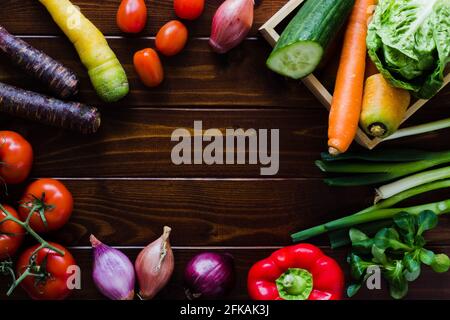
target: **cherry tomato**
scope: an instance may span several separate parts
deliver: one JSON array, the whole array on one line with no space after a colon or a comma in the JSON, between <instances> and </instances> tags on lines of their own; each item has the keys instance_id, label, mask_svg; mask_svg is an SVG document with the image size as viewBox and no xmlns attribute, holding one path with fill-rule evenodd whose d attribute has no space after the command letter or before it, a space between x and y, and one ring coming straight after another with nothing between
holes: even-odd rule
<instances>
[{"instance_id":1,"label":"cherry tomato","mask_svg":"<svg viewBox=\"0 0 450 320\"><path fill-rule=\"evenodd\" d=\"M176 20L172 20L164 25L157 33L155 42L157 50L163 54L167 56L171 56L175 55L181 51L184 47L187 41L188 35L188 31L184 24Z\"/></svg>"},{"instance_id":2,"label":"cherry tomato","mask_svg":"<svg viewBox=\"0 0 450 320\"><path fill-rule=\"evenodd\" d=\"M0 224L0 260L6 259L12 257L20 246L22 242L24 237L25 231L20 225L13 221L7 221ZM3 208L9 212L13 216L18 219L20 219L16 211L11 207L7 205L3 205ZM0 209L0 223L7 215Z\"/></svg>"},{"instance_id":3,"label":"cherry tomato","mask_svg":"<svg viewBox=\"0 0 450 320\"><path fill-rule=\"evenodd\" d=\"M39 232L53 231L59 229L67 222L71 215L73 210L73 197L66 187L60 182L53 179L46 178L44 179L40 179L30 184L25 191L24 195L21 200L22 205L19 209L19 213L22 220L26 220L28 216L34 206L34 212L30 220L30 226L34 231Z\"/></svg>"},{"instance_id":4,"label":"cherry tomato","mask_svg":"<svg viewBox=\"0 0 450 320\"><path fill-rule=\"evenodd\" d=\"M150 48L141 50L135 53L134 58L134 65L137 72L141 80L146 86L150 87L154 87L160 85L164 78L164 73L162 65L158 55L156 51Z\"/></svg>"},{"instance_id":5,"label":"cherry tomato","mask_svg":"<svg viewBox=\"0 0 450 320\"><path fill-rule=\"evenodd\" d=\"M123 32L128 33L137 33L141 32L144 28L147 20L147 8L145 4L144 0L123 0L120 5L117 13L116 20L118 26Z\"/></svg>"},{"instance_id":6,"label":"cherry tomato","mask_svg":"<svg viewBox=\"0 0 450 320\"><path fill-rule=\"evenodd\" d=\"M64 252L64 257L52 250L45 248L39 250L36 254L34 259L31 259L34 251L41 245L39 244L25 250L19 258L17 262L17 271L18 277L26 271L29 265L31 273L44 275L42 277L30 276L25 277L21 284L22 288L26 291L31 298L35 300L61 300L66 298L71 292L68 283L69 278L74 273L68 268L76 265L75 260L69 251L59 244L49 242L49 244ZM30 266L30 261L34 262Z\"/></svg>"},{"instance_id":7,"label":"cherry tomato","mask_svg":"<svg viewBox=\"0 0 450 320\"><path fill-rule=\"evenodd\" d=\"M202 13L204 9L204 0L174 0L174 7L176 15L180 18L188 20L194 20L198 18Z\"/></svg>"},{"instance_id":8,"label":"cherry tomato","mask_svg":"<svg viewBox=\"0 0 450 320\"><path fill-rule=\"evenodd\" d=\"M31 146L20 134L10 131L0 131L0 176L5 183L10 184L17 184L23 182L28 176L32 167L33 157L33 151Z\"/></svg>"}]
</instances>

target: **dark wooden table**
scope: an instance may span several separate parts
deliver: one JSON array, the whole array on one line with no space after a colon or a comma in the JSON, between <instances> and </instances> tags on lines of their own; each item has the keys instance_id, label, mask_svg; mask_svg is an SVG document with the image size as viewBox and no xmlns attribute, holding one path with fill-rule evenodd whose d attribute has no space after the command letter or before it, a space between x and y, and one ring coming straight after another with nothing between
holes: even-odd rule
<instances>
[{"instance_id":1,"label":"dark wooden table","mask_svg":"<svg viewBox=\"0 0 450 320\"><path fill-rule=\"evenodd\" d=\"M326 147L327 112L304 86L297 82L287 80L268 71L264 64L270 48L257 32L258 28L284 4L286 0L264 0L255 10L255 24L249 36L240 47L223 56L214 55L209 48L207 39L214 10L218 7L220 0L208 0L204 14L197 22L189 23L190 39L185 51L175 58L163 59L166 75L165 83L157 89L147 89L139 81L133 69L132 56L139 49L153 46L153 37L160 26L175 17L170 0L148 1L149 17L147 29L140 37L123 37L115 24L115 14L120 0L74 0L85 14L102 30L127 71L131 87L129 96L115 105L103 106L96 96L73 48L37 0L1 0L0 24L75 70L82 80L79 101L102 107L103 123L99 132L92 136L84 136L4 116L0 118L1 129L17 130L32 142L36 156L31 179L41 177L56 177L64 181L75 197L75 210L69 224L48 237L70 248L82 269L82 288L71 296L75 299L102 299L91 280L91 253L88 236L92 233L107 244L118 246L133 259L141 248L158 237L164 225L173 227L172 243L175 252L176 266L173 279L157 298L183 298L182 274L186 262L196 253L207 250L231 252L235 258L239 282L229 298L246 299L246 272L254 262L268 255L276 247L290 244L289 236L292 232L354 212L369 205L373 198L373 190L369 188L329 188L320 181L322 176L312 163ZM175 128L193 128L193 120L202 120L204 128L280 128L280 171L276 177L259 176L259 165L190 165L174 166L169 155L174 144L169 138ZM410 286L409 298L450 299L450 274L437 274L425 269L421 278ZM440 132L386 144L379 147L399 146L440 150L450 148L449 129ZM447 117L450 106L450 88L443 91L412 118L411 125ZM44 92L42 87L0 58L0 81ZM429 234L430 244L434 249L450 254L450 222L446 217L441 219L440 226ZM348 249L332 251L327 246L327 239L323 237L312 240L336 259L347 270L345 259ZM320 74L322 80L331 86L334 66L332 62ZM386 290L361 293L358 297L372 299L389 297ZM418 202L448 196L448 192L441 192L436 195L421 197ZM19 288L12 298L27 298ZM1 280L1 291L6 291L7 281Z\"/></svg>"}]
</instances>

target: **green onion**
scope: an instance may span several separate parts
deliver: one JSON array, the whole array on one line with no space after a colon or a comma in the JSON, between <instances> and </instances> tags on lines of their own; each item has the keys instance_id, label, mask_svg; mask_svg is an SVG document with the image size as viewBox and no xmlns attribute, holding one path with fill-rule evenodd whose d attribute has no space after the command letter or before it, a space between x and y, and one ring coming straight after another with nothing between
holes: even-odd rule
<instances>
[{"instance_id":1,"label":"green onion","mask_svg":"<svg viewBox=\"0 0 450 320\"><path fill-rule=\"evenodd\" d=\"M387 199L406 190L413 188L420 185L444 179L450 178L450 166L446 167L428 171L419 173L405 178L389 184L379 187L376 191L377 195L375 200L376 202L382 199Z\"/></svg>"},{"instance_id":2,"label":"green onion","mask_svg":"<svg viewBox=\"0 0 450 320\"><path fill-rule=\"evenodd\" d=\"M323 172L338 173L389 173L389 166L395 164L389 163L378 163L356 162L329 162L318 160L314 162L318 168Z\"/></svg>"},{"instance_id":3,"label":"green onion","mask_svg":"<svg viewBox=\"0 0 450 320\"><path fill-rule=\"evenodd\" d=\"M389 208L403 201L420 194L436 190L450 187L450 179L445 180L441 180L426 184L407 190L392 197L383 201L377 203L367 208L356 213L349 217L360 215L364 215L368 213L373 211L377 211ZM301 237L303 240L331 231L326 228L327 223L323 225L319 226L305 230L294 235L291 237ZM352 226L357 225L353 224Z\"/></svg>"},{"instance_id":4,"label":"green onion","mask_svg":"<svg viewBox=\"0 0 450 320\"><path fill-rule=\"evenodd\" d=\"M416 126L403 129L400 130L388 137L382 140L385 141L406 137L416 135L448 128L450 127L450 118L449 118L437 121Z\"/></svg>"},{"instance_id":5,"label":"green onion","mask_svg":"<svg viewBox=\"0 0 450 320\"><path fill-rule=\"evenodd\" d=\"M409 162L413 161L424 160L430 157L436 156L440 152L430 152L421 150L407 149L389 149L387 150L374 150L368 151L348 152L344 153L334 156L326 152L321 153L321 159L328 162L332 161L351 160L361 160L377 162Z\"/></svg>"},{"instance_id":6,"label":"green onion","mask_svg":"<svg viewBox=\"0 0 450 320\"><path fill-rule=\"evenodd\" d=\"M450 212L450 199L446 200L427 204L405 208L394 208L369 211L362 214L360 213L355 214L329 222L291 235L293 241L297 242L305 240L317 235L344 228L348 228L357 225L374 221L390 219L401 212L407 212L414 215L418 215L421 211L429 210L434 212L438 215L444 214Z\"/></svg>"},{"instance_id":7,"label":"green onion","mask_svg":"<svg viewBox=\"0 0 450 320\"><path fill-rule=\"evenodd\" d=\"M450 187L450 179L447 179L425 184L406 190L390 198L380 202L378 202L372 206L357 213L358 214L362 214L366 212L371 211L382 209L389 208L395 205L400 202L420 194L436 190Z\"/></svg>"},{"instance_id":8,"label":"green onion","mask_svg":"<svg viewBox=\"0 0 450 320\"><path fill-rule=\"evenodd\" d=\"M397 162L382 162L395 156L395 152L391 150L385 158L380 153L370 157L371 161L379 161L384 163L376 163L365 161L326 161L320 160L316 161L316 165L324 172L341 173L362 173L359 175L354 175L346 177L330 178L324 180L327 184L333 186L356 186L367 185L386 182L427 169L432 167L450 162L450 151L440 152L424 152L422 160L401 163ZM419 158L417 151L413 152L404 151L399 153L399 157L404 157L401 159L407 159L407 156L414 158ZM377 157L384 160L376 160ZM368 160L367 156L361 155Z\"/></svg>"},{"instance_id":9,"label":"green onion","mask_svg":"<svg viewBox=\"0 0 450 320\"><path fill-rule=\"evenodd\" d=\"M327 185L331 186L346 187L361 186L378 184L387 182L395 179L396 177L390 174L386 173L382 173L378 174L365 174L354 176L343 177L335 178L328 178L323 180Z\"/></svg>"}]
</instances>

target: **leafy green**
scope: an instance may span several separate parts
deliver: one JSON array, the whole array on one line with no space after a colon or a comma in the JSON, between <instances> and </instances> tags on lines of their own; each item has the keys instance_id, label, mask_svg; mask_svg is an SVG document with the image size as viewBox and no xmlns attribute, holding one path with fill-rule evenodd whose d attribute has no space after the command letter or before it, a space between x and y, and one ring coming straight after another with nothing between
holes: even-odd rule
<instances>
[{"instance_id":1,"label":"leafy green","mask_svg":"<svg viewBox=\"0 0 450 320\"><path fill-rule=\"evenodd\" d=\"M390 81L392 85L411 91L419 98L430 98L436 94L442 86L445 68L450 59L450 0L379 0L374 16L369 26L367 38L367 46L369 55L383 76Z\"/></svg>"},{"instance_id":2,"label":"leafy green","mask_svg":"<svg viewBox=\"0 0 450 320\"><path fill-rule=\"evenodd\" d=\"M393 219L395 224L399 229L399 231L408 245L412 245L414 243L414 239L416 232L415 223L416 225L416 218L413 216L405 212L402 212Z\"/></svg>"},{"instance_id":3,"label":"leafy green","mask_svg":"<svg viewBox=\"0 0 450 320\"><path fill-rule=\"evenodd\" d=\"M351 274L354 279L358 279L362 277L366 272L367 268L372 265L374 265L375 264L364 260L359 256L357 254L351 253L348 258L348 263L350 264L351 268Z\"/></svg>"},{"instance_id":4,"label":"leafy green","mask_svg":"<svg viewBox=\"0 0 450 320\"><path fill-rule=\"evenodd\" d=\"M418 268L415 268L413 271L405 270L405 278L408 282L412 282L418 279L421 273L421 267L419 263Z\"/></svg>"},{"instance_id":5,"label":"leafy green","mask_svg":"<svg viewBox=\"0 0 450 320\"><path fill-rule=\"evenodd\" d=\"M419 255L420 261L424 264L429 266L433 263L435 254L432 251L422 248L420 251Z\"/></svg>"},{"instance_id":6,"label":"leafy green","mask_svg":"<svg viewBox=\"0 0 450 320\"><path fill-rule=\"evenodd\" d=\"M403 262L408 272L413 273L417 272L418 269L420 269L420 261L417 260L417 256L416 252L409 252L404 255Z\"/></svg>"},{"instance_id":7,"label":"leafy green","mask_svg":"<svg viewBox=\"0 0 450 320\"><path fill-rule=\"evenodd\" d=\"M370 239L366 234L361 231L357 229L356 229L351 228L349 232L349 236L353 246L355 252L362 253L368 253L370 252L373 245L373 239Z\"/></svg>"},{"instance_id":8,"label":"leafy green","mask_svg":"<svg viewBox=\"0 0 450 320\"><path fill-rule=\"evenodd\" d=\"M349 237L353 244L367 240L369 237L363 232L357 229L353 228L352 227L349 231Z\"/></svg>"},{"instance_id":9,"label":"leafy green","mask_svg":"<svg viewBox=\"0 0 450 320\"><path fill-rule=\"evenodd\" d=\"M371 252L373 256L373 262L380 264L384 266L390 265L389 264L389 263L385 250L379 248L375 245L373 245L371 251Z\"/></svg>"},{"instance_id":10,"label":"leafy green","mask_svg":"<svg viewBox=\"0 0 450 320\"><path fill-rule=\"evenodd\" d=\"M432 263L431 266L434 271L438 273L443 273L448 271L450 267L450 259L447 255L443 254L436 254Z\"/></svg>"},{"instance_id":11,"label":"leafy green","mask_svg":"<svg viewBox=\"0 0 450 320\"><path fill-rule=\"evenodd\" d=\"M418 229L417 233L418 235L422 235L424 231L430 230L436 227L438 222L438 218L436 214L429 210L427 210L420 213L417 218Z\"/></svg>"},{"instance_id":12,"label":"leafy green","mask_svg":"<svg viewBox=\"0 0 450 320\"><path fill-rule=\"evenodd\" d=\"M398 250L402 249L406 250L410 250L410 247L409 247L405 244L401 242L399 233L398 232L395 228L382 228L375 236L375 242L374 240L375 245L381 249L388 249L390 248L394 250Z\"/></svg>"},{"instance_id":13,"label":"leafy green","mask_svg":"<svg viewBox=\"0 0 450 320\"><path fill-rule=\"evenodd\" d=\"M350 238L350 233L348 228L344 228L329 233L328 236L329 236L331 248L335 249L338 248L350 245L352 242ZM374 221L374 222L362 224L358 225L358 229L367 235L374 236L381 228L390 227L393 223L391 218L386 220Z\"/></svg>"},{"instance_id":14,"label":"leafy green","mask_svg":"<svg viewBox=\"0 0 450 320\"><path fill-rule=\"evenodd\" d=\"M403 263L399 260L395 260L392 264L385 269L384 275L388 282L391 296L395 299L401 299L407 294L408 290L408 282L405 276Z\"/></svg>"},{"instance_id":15,"label":"leafy green","mask_svg":"<svg viewBox=\"0 0 450 320\"><path fill-rule=\"evenodd\" d=\"M357 293L360 289L361 288L361 284L357 283L359 284L353 284L349 285L347 289L347 293L348 297L352 297L357 294Z\"/></svg>"},{"instance_id":16,"label":"leafy green","mask_svg":"<svg viewBox=\"0 0 450 320\"><path fill-rule=\"evenodd\" d=\"M352 250L347 259L350 265L351 275L356 282L348 287L347 292L349 297L354 296L369 278L370 268L378 268L388 283L391 296L395 299L402 299L408 293L408 283L416 280L421 275L421 264L429 266L436 272L446 272L450 267L450 258L444 254L437 254L424 248L426 243L423 233L434 228L439 220L433 211L425 210L418 213L401 212L392 218L392 227L380 229L372 239L366 233L354 228L349 229L349 237L352 243Z\"/></svg>"}]
</instances>

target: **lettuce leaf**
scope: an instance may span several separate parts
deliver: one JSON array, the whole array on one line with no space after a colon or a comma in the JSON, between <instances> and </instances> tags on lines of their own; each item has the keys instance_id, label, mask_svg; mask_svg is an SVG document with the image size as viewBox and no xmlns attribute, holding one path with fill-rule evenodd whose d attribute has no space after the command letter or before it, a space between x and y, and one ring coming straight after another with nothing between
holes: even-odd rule
<instances>
[{"instance_id":1,"label":"lettuce leaf","mask_svg":"<svg viewBox=\"0 0 450 320\"><path fill-rule=\"evenodd\" d=\"M450 59L450 0L379 0L374 16L369 26L367 38L367 45L369 56L386 79L394 86L411 91L416 97L429 99L435 95L442 86L446 66Z\"/></svg>"}]
</instances>

